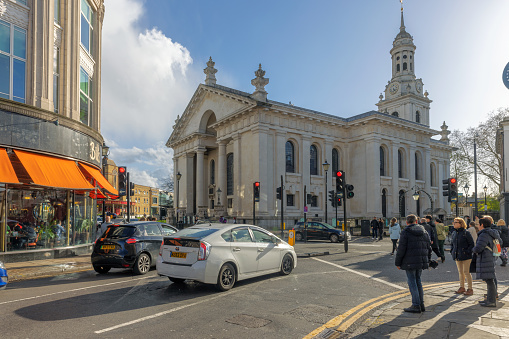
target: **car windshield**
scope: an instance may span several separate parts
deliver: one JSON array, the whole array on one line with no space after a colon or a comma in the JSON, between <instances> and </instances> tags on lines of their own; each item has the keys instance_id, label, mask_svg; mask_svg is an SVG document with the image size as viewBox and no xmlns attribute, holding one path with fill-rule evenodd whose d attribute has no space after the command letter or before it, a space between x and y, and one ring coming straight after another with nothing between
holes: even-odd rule
<instances>
[{"instance_id":1,"label":"car windshield","mask_svg":"<svg viewBox=\"0 0 509 339\"><path fill-rule=\"evenodd\" d=\"M201 239L219 230L218 229L210 228L197 228L191 227L193 228L187 228L180 231L174 234L173 233L173 237L188 237L197 238Z\"/></svg>"},{"instance_id":2,"label":"car windshield","mask_svg":"<svg viewBox=\"0 0 509 339\"><path fill-rule=\"evenodd\" d=\"M321 224L330 229L334 229L336 227L333 227L333 226L326 223L321 223Z\"/></svg>"},{"instance_id":3,"label":"car windshield","mask_svg":"<svg viewBox=\"0 0 509 339\"><path fill-rule=\"evenodd\" d=\"M118 238L122 238L129 237L133 235L136 229L135 227L123 226L109 226L106 231L104 235L105 238L113 239Z\"/></svg>"}]
</instances>

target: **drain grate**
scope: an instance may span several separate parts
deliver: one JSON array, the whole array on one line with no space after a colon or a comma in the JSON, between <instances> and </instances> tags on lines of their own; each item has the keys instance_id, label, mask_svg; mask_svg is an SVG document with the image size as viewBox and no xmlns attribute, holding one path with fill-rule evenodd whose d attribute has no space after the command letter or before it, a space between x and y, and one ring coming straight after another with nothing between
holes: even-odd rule
<instances>
[{"instance_id":1,"label":"drain grate","mask_svg":"<svg viewBox=\"0 0 509 339\"><path fill-rule=\"evenodd\" d=\"M226 322L227 322L245 327L250 328L259 328L265 326L272 322L269 320L252 316L242 314L226 320Z\"/></svg>"}]
</instances>

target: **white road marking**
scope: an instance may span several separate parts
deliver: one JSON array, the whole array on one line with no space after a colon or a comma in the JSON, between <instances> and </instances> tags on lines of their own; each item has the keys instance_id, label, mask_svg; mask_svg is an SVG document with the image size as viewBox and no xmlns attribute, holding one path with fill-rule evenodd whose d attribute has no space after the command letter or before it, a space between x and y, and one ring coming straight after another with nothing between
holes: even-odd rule
<instances>
[{"instance_id":1,"label":"white road marking","mask_svg":"<svg viewBox=\"0 0 509 339\"><path fill-rule=\"evenodd\" d=\"M369 275L349 268L333 263L314 257L312 259L331 265L342 269L350 272L382 283L387 285L398 289L403 290L407 289L407 288L388 282L378 278L373 277Z\"/></svg>"},{"instance_id":2,"label":"white road marking","mask_svg":"<svg viewBox=\"0 0 509 339\"><path fill-rule=\"evenodd\" d=\"M5 304L23 301L40 298L54 295L84 290L100 287L113 285L118 284L125 283L137 280L146 279L151 278L147 276L148 277L133 278L129 280L126 280L104 284L97 285L79 288L63 291L56 292L42 295L29 297L20 299L2 302L0 302L0 305Z\"/></svg>"}]
</instances>

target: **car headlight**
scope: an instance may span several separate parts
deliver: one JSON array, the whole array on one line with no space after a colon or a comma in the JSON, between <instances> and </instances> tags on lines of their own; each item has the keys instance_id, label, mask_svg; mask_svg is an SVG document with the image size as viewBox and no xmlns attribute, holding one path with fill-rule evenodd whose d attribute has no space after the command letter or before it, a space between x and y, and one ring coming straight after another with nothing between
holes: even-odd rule
<instances>
[{"instance_id":1,"label":"car headlight","mask_svg":"<svg viewBox=\"0 0 509 339\"><path fill-rule=\"evenodd\" d=\"M4 266L3 262L0 261L0 269L5 269L5 264Z\"/></svg>"}]
</instances>

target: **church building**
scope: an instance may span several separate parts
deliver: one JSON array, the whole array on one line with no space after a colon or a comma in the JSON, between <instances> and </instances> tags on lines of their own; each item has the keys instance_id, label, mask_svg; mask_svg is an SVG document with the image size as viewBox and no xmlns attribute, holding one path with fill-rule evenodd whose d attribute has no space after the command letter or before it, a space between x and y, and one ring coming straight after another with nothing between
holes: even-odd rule
<instances>
[{"instance_id":1,"label":"church building","mask_svg":"<svg viewBox=\"0 0 509 339\"><path fill-rule=\"evenodd\" d=\"M217 84L215 64L211 58L207 63L205 83L199 85L181 117L177 117L173 131L166 145L174 150L175 207L179 209L179 216L196 215L200 217L235 217L240 221L252 221L254 211L258 225L278 226L283 206L286 224L291 225L307 213L307 217L317 217L330 223L337 213L329 200L328 192L336 188L336 171L345 171L346 183L354 186L354 197L346 201L347 217L354 219L378 217L400 217L409 214L444 216L451 211L446 198L442 194L442 180L449 177L450 156L453 149L449 144L447 127L444 123L439 131L430 128L430 100L423 86L423 81L415 75L415 47L412 36L405 30L402 10L400 31L394 39L391 54L392 76L376 104L378 109L347 118L340 117L271 100L264 87L270 82L260 64L251 83L255 88L254 93L248 93ZM254 203L254 182L260 182L260 200ZM283 200L277 200L276 189L283 184ZM343 206L338 207L338 217L343 215Z\"/></svg>"}]
</instances>

